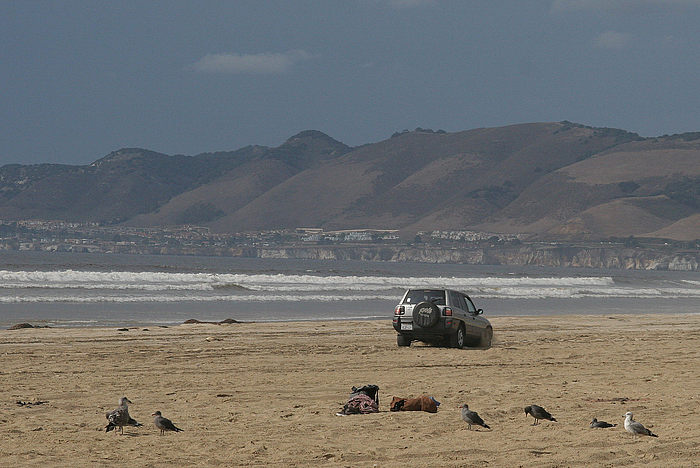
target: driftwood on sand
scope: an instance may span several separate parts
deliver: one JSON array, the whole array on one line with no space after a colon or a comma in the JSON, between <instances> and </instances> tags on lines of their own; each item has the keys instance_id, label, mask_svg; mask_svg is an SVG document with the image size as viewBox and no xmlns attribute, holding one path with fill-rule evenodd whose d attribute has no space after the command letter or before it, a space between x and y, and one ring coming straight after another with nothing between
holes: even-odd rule
<instances>
[{"instance_id":1,"label":"driftwood on sand","mask_svg":"<svg viewBox=\"0 0 700 468\"><path fill-rule=\"evenodd\" d=\"M36 326L29 323L18 323L20 324L15 324L9 327L8 330L14 330L32 328L50 328L47 326Z\"/></svg>"},{"instance_id":2,"label":"driftwood on sand","mask_svg":"<svg viewBox=\"0 0 700 468\"><path fill-rule=\"evenodd\" d=\"M218 321L202 321L195 319L189 319L183 322L183 324L216 324L220 325L222 324L226 324L243 323L234 319L229 318L216 322Z\"/></svg>"}]
</instances>

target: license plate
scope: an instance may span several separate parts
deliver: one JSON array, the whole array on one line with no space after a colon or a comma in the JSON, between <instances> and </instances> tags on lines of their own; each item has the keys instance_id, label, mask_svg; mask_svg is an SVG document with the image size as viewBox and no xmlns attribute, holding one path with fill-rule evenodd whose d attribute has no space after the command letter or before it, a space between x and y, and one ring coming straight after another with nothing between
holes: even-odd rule
<instances>
[{"instance_id":1,"label":"license plate","mask_svg":"<svg viewBox=\"0 0 700 468\"><path fill-rule=\"evenodd\" d=\"M413 330L413 328L412 323L401 323L401 330Z\"/></svg>"}]
</instances>

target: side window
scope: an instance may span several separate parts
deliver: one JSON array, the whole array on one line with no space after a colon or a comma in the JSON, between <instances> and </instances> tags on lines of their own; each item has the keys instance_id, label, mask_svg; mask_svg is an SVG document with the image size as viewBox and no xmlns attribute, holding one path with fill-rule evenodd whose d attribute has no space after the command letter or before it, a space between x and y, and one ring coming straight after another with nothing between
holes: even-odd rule
<instances>
[{"instance_id":1,"label":"side window","mask_svg":"<svg viewBox=\"0 0 700 468\"><path fill-rule=\"evenodd\" d=\"M459 302L456 294L452 291L448 291L449 296L450 300L450 305L454 307L459 307Z\"/></svg>"},{"instance_id":2,"label":"side window","mask_svg":"<svg viewBox=\"0 0 700 468\"><path fill-rule=\"evenodd\" d=\"M468 311L468 307L467 304L464 299L464 296L460 295L460 302L462 310L467 311Z\"/></svg>"},{"instance_id":3,"label":"side window","mask_svg":"<svg viewBox=\"0 0 700 468\"><path fill-rule=\"evenodd\" d=\"M466 306L464 302L463 296L453 291L450 291L450 294L452 305L464 311L467 311Z\"/></svg>"},{"instance_id":4,"label":"side window","mask_svg":"<svg viewBox=\"0 0 700 468\"><path fill-rule=\"evenodd\" d=\"M466 303L466 310L470 313L476 313L476 309L475 307L469 298L465 296L463 296L463 299Z\"/></svg>"}]
</instances>

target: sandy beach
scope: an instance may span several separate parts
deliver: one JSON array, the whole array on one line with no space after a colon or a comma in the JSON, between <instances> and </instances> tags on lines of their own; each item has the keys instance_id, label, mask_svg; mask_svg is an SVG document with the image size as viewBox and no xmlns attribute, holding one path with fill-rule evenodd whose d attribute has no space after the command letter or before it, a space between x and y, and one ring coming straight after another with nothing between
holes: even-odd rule
<instances>
[{"instance_id":1,"label":"sandy beach","mask_svg":"<svg viewBox=\"0 0 700 468\"><path fill-rule=\"evenodd\" d=\"M501 317L491 319L495 331L494 346L488 350L438 348L415 343L409 348L398 348L390 320L211 325L135 328L120 332L115 328L32 329L0 331L0 466L9 466L257 466L575 466L697 466L700 460L700 315L657 315ZM380 413L337 417L353 385L375 384L380 387ZM121 395L133 401L129 413L145 426L125 429L124 435L104 432L106 412L115 408ZM388 411L391 396L415 396L430 394L442 403L437 413ZM633 437L621 428L626 410L660 437ZM466 402L492 427L468 431L457 407ZM533 403L546 407L559 422L544 421L534 427L522 408ZM158 409L185 432L160 435L150 415ZM589 429L592 417L619 424L612 429Z\"/></svg>"}]
</instances>

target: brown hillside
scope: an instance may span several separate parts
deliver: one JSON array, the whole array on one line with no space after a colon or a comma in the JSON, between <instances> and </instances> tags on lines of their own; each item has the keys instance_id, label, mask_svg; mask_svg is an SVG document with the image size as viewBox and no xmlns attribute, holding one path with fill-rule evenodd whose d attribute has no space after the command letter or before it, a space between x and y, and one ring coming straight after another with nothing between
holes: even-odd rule
<instances>
[{"instance_id":1,"label":"brown hillside","mask_svg":"<svg viewBox=\"0 0 700 468\"><path fill-rule=\"evenodd\" d=\"M10 195L0 202L0 219L45 219L75 221L95 221L111 223L127 220L139 214L152 211L176 195L208 182L223 171L233 168L256 154L257 148L249 147L234 152L202 155L195 157L178 155L172 156L136 148L127 148L115 151L87 166L60 166L52 171L38 171L36 166L26 166L27 170L18 171L7 166L0 168L0 191Z\"/></svg>"},{"instance_id":2,"label":"brown hillside","mask_svg":"<svg viewBox=\"0 0 700 468\"><path fill-rule=\"evenodd\" d=\"M230 216L262 196L272 188L310 167L315 167L325 161L331 161L350 150L347 146L318 131L304 131L290 138L279 147L261 150L250 160L219 176L210 182L174 197L167 203L156 211L139 216L126 223L130 225L153 226L188 224L208 225L215 230L231 232L253 229L274 229L277 218L284 213L279 213L273 218L258 224L252 221L258 216L254 213L241 222Z\"/></svg>"},{"instance_id":3,"label":"brown hillside","mask_svg":"<svg viewBox=\"0 0 700 468\"><path fill-rule=\"evenodd\" d=\"M317 226L329 229L366 227L379 228L437 229L442 228L466 229L505 206L523 190L548 173L582 159L622 141L630 141L638 136L624 132L595 129L563 123L544 123L519 125L489 129L479 129L449 134L420 131L405 133L378 143L361 147L329 163L310 168L272 189L242 209L216 222L212 227L225 231L235 226L244 226L253 229L276 227Z\"/></svg>"},{"instance_id":4,"label":"brown hillside","mask_svg":"<svg viewBox=\"0 0 700 468\"><path fill-rule=\"evenodd\" d=\"M539 233L544 231L569 235L582 235L605 236L612 232L636 235L671 224L697 210L698 186L700 179L700 140L688 141L677 138L670 137L648 141L638 141L620 145L587 159L557 170L524 190L517 199L486 222L479 225L484 229ZM618 199L625 199L624 203L611 203ZM672 203L668 200L669 196L676 200ZM663 194L666 198L657 198Z\"/></svg>"},{"instance_id":5,"label":"brown hillside","mask_svg":"<svg viewBox=\"0 0 700 468\"><path fill-rule=\"evenodd\" d=\"M276 185L292 176L296 171L283 161L275 160L255 160L241 166L235 171L229 172L207 184L173 197L170 201L156 211L138 216L128 221L127 224L137 226L169 226L183 224L204 224L213 222L231 212L242 207L264 193L268 188Z\"/></svg>"},{"instance_id":6,"label":"brown hillside","mask_svg":"<svg viewBox=\"0 0 700 468\"><path fill-rule=\"evenodd\" d=\"M170 156L139 149L124 149L108 155L88 166L12 165L0 167L0 219L58 219L115 223L143 226L204 225L217 232L237 232L264 229L291 229L301 226L328 229L399 229L408 234L421 230L475 230L510 233L527 233L540 238L588 239L629 236L661 236L682 240L700 238L696 215L700 210L700 132L645 139L624 130L589 127L568 122L523 124L450 133L420 129L396 134L389 139L353 149L316 130L303 131L274 148L253 146L230 152L208 153L195 156Z\"/></svg>"},{"instance_id":7,"label":"brown hillside","mask_svg":"<svg viewBox=\"0 0 700 468\"><path fill-rule=\"evenodd\" d=\"M639 235L642 237L666 238L685 241L693 241L698 239L700 234L700 214L696 213L673 223L658 230Z\"/></svg>"},{"instance_id":8,"label":"brown hillside","mask_svg":"<svg viewBox=\"0 0 700 468\"><path fill-rule=\"evenodd\" d=\"M575 217L549 231L554 234L575 235L584 234L588 235L625 237L630 235L637 236L671 224L676 221L674 214L684 213L688 215L690 210L665 196L656 197L630 198L617 199L586 210Z\"/></svg>"}]
</instances>

